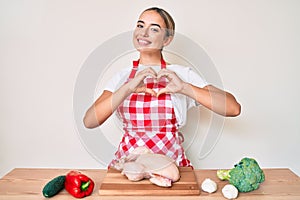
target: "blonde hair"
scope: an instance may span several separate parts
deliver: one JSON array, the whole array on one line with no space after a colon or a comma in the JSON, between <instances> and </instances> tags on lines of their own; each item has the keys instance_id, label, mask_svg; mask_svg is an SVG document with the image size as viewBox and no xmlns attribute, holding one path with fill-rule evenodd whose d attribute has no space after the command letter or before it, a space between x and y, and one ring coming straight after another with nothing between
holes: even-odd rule
<instances>
[{"instance_id":1,"label":"blonde hair","mask_svg":"<svg viewBox=\"0 0 300 200\"><path fill-rule=\"evenodd\" d=\"M167 37L172 36L174 36L175 32L175 23L173 19L169 13L163 9L161 8L156 7L152 7L150 8L149 8L143 11L143 13L147 11L156 11L163 19L166 25L166 35Z\"/></svg>"}]
</instances>

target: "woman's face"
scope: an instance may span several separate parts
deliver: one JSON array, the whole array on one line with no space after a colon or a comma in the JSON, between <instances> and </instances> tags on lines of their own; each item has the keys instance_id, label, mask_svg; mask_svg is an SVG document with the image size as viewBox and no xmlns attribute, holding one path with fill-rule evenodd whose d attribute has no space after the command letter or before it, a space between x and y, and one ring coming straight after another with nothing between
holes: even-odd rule
<instances>
[{"instance_id":1,"label":"woman's face","mask_svg":"<svg viewBox=\"0 0 300 200\"><path fill-rule=\"evenodd\" d=\"M161 51L161 49L169 43L167 38L166 35L166 26L162 17L155 11L145 11L140 16L133 34L133 42L136 49L141 52L144 51L150 51L152 52L157 51Z\"/></svg>"}]
</instances>

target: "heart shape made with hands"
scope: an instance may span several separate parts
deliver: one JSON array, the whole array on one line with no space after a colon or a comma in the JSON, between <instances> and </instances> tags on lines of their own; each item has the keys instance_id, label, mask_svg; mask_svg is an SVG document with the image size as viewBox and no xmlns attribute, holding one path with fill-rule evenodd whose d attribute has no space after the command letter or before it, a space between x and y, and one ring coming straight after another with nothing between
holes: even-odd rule
<instances>
[{"instance_id":1,"label":"heart shape made with hands","mask_svg":"<svg viewBox=\"0 0 300 200\"><path fill-rule=\"evenodd\" d=\"M179 91L182 87L182 85L183 81L178 77L176 73L167 69L161 69L157 74L153 69L149 68L140 72L139 76L144 76L144 80L143 81L135 91L137 93L143 93L158 97L162 94L171 93L175 93ZM154 84L161 84L157 87L161 89L154 89L147 87L147 81L144 81L148 78L150 78Z\"/></svg>"},{"instance_id":2,"label":"heart shape made with hands","mask_svg":"<svg viewBox=\"0 0 300 200\"><path fill-rule=\"evenodd\" d=\"M167 77L165 76L163 76L159 78L158 77L154 78L155 77L147 77L144 79L144 84L145 85L141 86L141 92L144 93L149 94L153 96L159 97L162 94L170 93L172 92L168 87L169 83L170 83ZM150 84L146 82L145 81L147 79L151 79L153 84L157 84L157 88L155 89L147 87ZM150 82L151 86L152 84Z\"/></svg>"}]
</instances>

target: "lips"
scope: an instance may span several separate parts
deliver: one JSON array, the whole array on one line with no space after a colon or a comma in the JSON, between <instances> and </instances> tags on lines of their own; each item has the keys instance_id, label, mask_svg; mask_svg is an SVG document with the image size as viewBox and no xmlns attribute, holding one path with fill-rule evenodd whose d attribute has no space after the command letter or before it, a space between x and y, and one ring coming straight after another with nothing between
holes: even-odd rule
<instances>
[{"instance_id":1,"label":"lips","mask_svg":"<svg viewBox=\"0 0 300 200\"><path fill-rule=\"evenodd\" d=\"M138 44L142 46L146 46L151 44L152 43L148 40L144 39L137 39Z\"/></svg>"}]
</instances>

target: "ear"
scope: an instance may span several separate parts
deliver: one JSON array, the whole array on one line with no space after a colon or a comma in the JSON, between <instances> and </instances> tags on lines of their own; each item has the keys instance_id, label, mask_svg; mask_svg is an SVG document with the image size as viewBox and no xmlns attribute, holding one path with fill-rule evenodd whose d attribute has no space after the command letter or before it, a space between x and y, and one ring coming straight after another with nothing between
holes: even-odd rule
<instances>
[{"instance_id":1,"label":"ear","mask_svg":"<svg viewBox=\"0 0 300 200\"><path fill-rule=\"evenodd\" d=\"M168 46L171 42L173 40L173 36L167 36L169 37L165 37L164 40L163 47Z\"/></svg>"}]
</instances>

